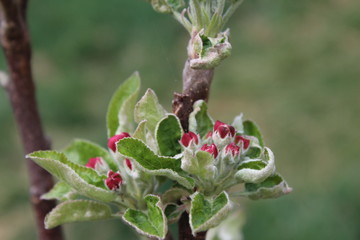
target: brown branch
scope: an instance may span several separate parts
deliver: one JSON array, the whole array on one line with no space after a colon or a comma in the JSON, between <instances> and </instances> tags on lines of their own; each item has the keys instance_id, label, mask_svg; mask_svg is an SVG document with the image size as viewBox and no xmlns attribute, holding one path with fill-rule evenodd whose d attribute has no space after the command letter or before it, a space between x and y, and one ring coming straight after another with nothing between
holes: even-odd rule
<instances>
[{"instance_id":1,"label":"brown branch","mask_svg":"<svg viewBox=\"0 0 360 240\"><path fill-rule=\"evenodd\" d=\"M20 133L25 153L29 153L38 150L45 150L50 148L50 144L46 139L43 131L41 122L36 103L35 88L32 77L31 60L31 49L29 35L25 18L26 12L27 0L0 0L0 40L7 62L9 74L9 80L6 85L6 89L11 103L18 129ZM27 164L30 181L30 190L31 200L36 216L38 235L40 240L59 240L63 239L62 232L60 227L49 230L45 230L44 225L44 218L47 213L56 206L56 201L41 200L40 196L51 189L53 182L51 175L43 169L30 160L26 160Z\"/></svg>"},{"instance_id":2,"label":"brown branch","mask_svg":"<svg viewBox=\"0 0 360 240\"><path fill-rule=\"evenodd\" d=\"M183 72L183 91L181 94L177 93L174 94L173 105L173 111L179 118L183 127L184 131L188 131L188 120L189 116L193 109L193 103L198 100L202 99L208 102L210 87L214 73L214 69L191 69L189 62L189 58L185 64ZM193 236L189 223L189 217L187 212L184 212L181 217L178 223L179 229L179 240L203 240L206 236L206 232L197 233L196 237Z\"/></svg>"}]
</instances>

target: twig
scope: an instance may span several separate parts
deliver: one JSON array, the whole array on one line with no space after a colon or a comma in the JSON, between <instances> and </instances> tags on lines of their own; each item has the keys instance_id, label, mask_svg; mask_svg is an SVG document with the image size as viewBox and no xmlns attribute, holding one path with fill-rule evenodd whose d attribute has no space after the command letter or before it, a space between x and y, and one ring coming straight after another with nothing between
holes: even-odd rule
<instances>
[{"instance_id":1,"label":"twig","mask_svg":"<svg viewBox=\"0 0 360 240\"><path fill-rule=\"evenodd\" d=\"M31 49L28 31L26 21L26 12L27 0L0 0L0 40L7 62L9 73L9 80L6 87L15 117L16 123L20 133L25 153L29 153L38 150L45 150L50 148L50 144L45 137L37 107L35 95L35 86L32 78L31 59ZM51 175L43 169L30 160L26 160L27 164L30 181L30 190L31 200L36 216L38 235L40 240L63 240L61 228L59 227L49 230L44 229L44 217L55 205L56 201L41 200L40 196L51 189L53 182Z\"/></svg>"}]
</instances>

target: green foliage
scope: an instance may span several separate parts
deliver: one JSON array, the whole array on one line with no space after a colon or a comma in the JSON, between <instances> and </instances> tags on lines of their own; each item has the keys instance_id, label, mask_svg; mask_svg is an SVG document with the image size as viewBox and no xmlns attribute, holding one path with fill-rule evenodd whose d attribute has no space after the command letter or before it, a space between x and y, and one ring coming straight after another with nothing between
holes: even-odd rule
<instances>
[{"instance_id":1,"label":"green foliage","mask_svg":"<svg viewBox=\"0 0 360 240\"><path fill-rule=\"evenodd\" d=\"M197 191L192 197L190 213L190 224L192 231L194 235L198 232L205 231L209 229L218 225L227 215L229 211L231 206L230 201L225 191L213 199L207 198Z\"/></svg>"},{"instance_id":2,"label":"green foliage","mask_svg":"<svg viewBox=\"0 0 360 240\"><path fill-rule=\"evenodd\" d=\"M112 98L109 105L107 114L107 118L108 138L114 135L118 132L129 131L133 131L133 116L134 106L136 102L138 95L140 87L140 78L138 73L136 72L129 78L117 89Z\"/></svg>"},{"instance_id":3,"label":"green foliage","mask_svg":"<svg viewBox=\"0 0 360 240\"><path fill-rule=\"evenodd\" d=\"M72 187L68 184L66 182L60 181L56 183L50 191L45 194L44 193L41 197L41 199L52 200L56 200L63 201L71 199L72 199L77 196L76 195L73 191Z\"/></svg>"},{"instance_id":4,"label":"green foliage","mask_svg":"<svg viewBox=\"0 0 360 240\"><path fill-rule=\"evenodd\" d=\"M213 130L213 121L208 114L207 111L208 108L206 102L203 100L199 100L194 103L193 109L194 108L193 112L190 114L189 119L189 130L195 132L199 133L201 137L205 137L208 132Z\"/></svg>"},{"instance_id":5,"label":"green foliage","mask_svg":"<svg viewBox=\"0 0 360 240\"><path fill-rule=\"evenodd\" d=\"M81 221L86 221L101 220L108 219L112 217L112 213L111 209L108 205L93 201L85 200L69 200L71 201L66 201L58 205L46 216L45 221L45 228L48 229L53 228L61 224Z\"/></svg>"},{"instance_id":6,"label":"green foliage","mask_svg":"<svg viewBox=\"0 0 360 240\"><path fill-rule=\"evenodd\" d=\"M163 239L165 238L167 231L167 222L166 217L162 209L161 201L158 196L150 195L146 195L145 199L147 206L146 212L141 211L132 209L127 209L123 216L124 221L125 221L130 225L136 229L140 233L152 237Z\"/></svg>"},{"instance_id":7,"label":"green foliage","mask_svg":"<svg viewBox=\"0 0 360 240\"><path fill-rule=\"evenodd\" d=\"M260 130L259 129L255 123L249 120L247 120L243 122L244 129L244 133L247 135L256 137L258 140L261 147L264 147L264 145Z\"/></svg>"},{"instance_id":8,"label":"green foliage","mask_svg":"<svg viewBox=\"0 0 360 240\"><path fill-rule=\"evenodd\" d=\"M160 120L156 128L156 138L159 148L160 154L164 156L174 156L177 154L181 153L181 146L179 142L183 133L183 132L179 119L174 115L167 115L166 117Z\"/></svg>"}]
</instances>

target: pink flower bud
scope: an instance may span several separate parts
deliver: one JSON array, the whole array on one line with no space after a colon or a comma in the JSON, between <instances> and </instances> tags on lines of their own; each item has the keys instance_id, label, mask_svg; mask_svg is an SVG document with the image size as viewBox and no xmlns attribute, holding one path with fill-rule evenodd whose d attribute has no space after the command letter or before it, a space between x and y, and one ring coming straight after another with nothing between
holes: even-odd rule
<instances>
[{"instance_id":1,"label":"pink flower bud","mask_svg":"<svg viewBox=\"0 0 360 240\"><path fill-rule=\"evenodd\" d=\"M200 150L208 152L214 156L215 159L218 155L218 150L215 144L207 145L209 144L204 144L201 148Z\"/></svg>"},{"instance_id":2,"label":"pink flower bud","mask_svg":"<svg viewBox=\"0 0 360 240\"><path fill-rule=\"evenodd\" d=\"M244 150L248 148L250 144L250 140L243 137L239 135L238 134L235 138L235 143L238 144L241 142L242 142L243 146L243 148Z\"/></svg>"},{"instance_id":3,"label":"pink flower bud","mask_svg":"<svg viewBox=\"0 0 360 240\"><path fill-rule=\"evenodd\" d=\"M130 170L132 170L132 162L128 159L126 157L125 162L125 163Z\"/></svg>"},{"instance_id":4,"label":"pink flower bud","mask_svg":"<svg viewBox=\"0 0 360 240\"><path fill-rule=\"evenodd\" d=\"M198 143L198 136L193 132L189 131L188 133L184 133L181 139L181 143L186 147L188 147L191 141L194 140L197 145Z\"/></svg>"},{"instance_id":5,"label":"pink flower bud","mask_svg":"<svg viewBox=\"0 0 360 240\"><path fill-rule=\"evenodd\" d=\"M130 137L130 134L125 132L123 132L117 135L115 135L108 139L108 146L114 153L116 150L116 143L120 140L127 137Z\"/></svg>"},{"instance_id":6,"label":"pink flower bud","mask_svg":"<svg viewBox=\"0 0 360 240\"><path fill-rule=\"evenodd\" d=\"M117 172L113 172L112 170L109 170L106 178L105 183L110 190L115 190L119 189L122 183L122 179L121 175Z\"/></svg>"},{"instance_id":7,"label":"pink flower bud","mask_svg":"<svg viewBox=\"0 0 360 240\"><path fill-rule=\"evenodd\" d=\"M97 165L105 165L104 160L100 157L93 157L95 158L90 158L85 166L89 168L91 168L95 169Z\"/></svg>"},{"instance_id":8,"label":"pink flower bud","mask_svg":"<svg viewBox=\"0 0 360 240\"><path fill-rule=\"evenodd\" d=\"M218 132L221 138L225 138L226 136L230 134L232 137L235 136L235 128L232 126L224 123L220 121L216 121L214 125L214 132Z\"/></svg>"},{"instance_id":9,"label":"pink flower bud","mask_svg":"<svg viewBox=\"0 0 360 240\"><path fill-rule=\"evenodd\" d=\"M231 143L227 145L225 149L226 154L227 153L229 152L233 155L231 156L235 156L238 155L240 151L240 147L238 146L234 143Z\"/></svg>"}]
</instances>

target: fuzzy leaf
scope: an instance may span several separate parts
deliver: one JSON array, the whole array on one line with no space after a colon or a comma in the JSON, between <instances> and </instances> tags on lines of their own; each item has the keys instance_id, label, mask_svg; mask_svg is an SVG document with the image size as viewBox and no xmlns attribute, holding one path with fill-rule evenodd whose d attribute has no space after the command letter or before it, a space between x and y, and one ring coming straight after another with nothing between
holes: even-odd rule
<instances>
[{"instance_id":1,"label":"fuzzy leaf","mask_svg":"<svg viewBox=\"0 0 360 240\"><path fill-rule=\"evenodd\" d=\"M213 199L207 198L202 194L197 191L192 197L190 212L190 225L194 236L198 232L205 231L209 229L218 225L228 214L231 207L230 201L228 196L226 192L223 192Z\"/></svg>"},{"instance_id":2,"label":"fuzzy leaf","mask_svg":"<svg viewBox=\"0 0 360 240\"><path fill-rule=\"evenodd\" d=\"M147 124L146 124L151 133L154 134L156 126L159 120L165 116L166 112L163 107L159 104L158 99L156 95L153 90L149 89L148 89L145 94L139 101L136 105L134 115L135 113L135 120L138 124L139 123L144 120L147 120Z\"/></svg>"},{"instance_id":3,"label":"fuzzy leaf","mask_svg":"<svg viewBox=\"0 0 360 240\"><path fill-rule=\"evenodd\" d=\"M168 115L160 120L156 128L156 137L160 152L161 155L166 156L174 156L177 154L181 153L182 148L179 142L183 133L181 125L179 120L175 115L171 114Z\"/></svg>"},{"instance_id":4,"label":"fuzzy leaf","mask_svg":"<svg viewBox=\"0 0 360 240\"><path fill-rule=\"evenodd\" d=\"M117 143L119 153L128 158L135 160L143 170L150 174L160 176L165 176L169 178L178 182L185 187L192 188L194 183L192 179L185 176L184 172L180 169L180 160L175 158L169 157L165 157L156 155L146 144L140 140L133 138L124 138Z\"/></svg>"},{"instance_id":5,"label":"fuzzy leaf","mask_svg":"<svg viewBox=\"0 0 360 240\"><path fill-rule=\"evenodd\" d=\"M95 170L74 163L69 161L65 155L65 154L54 151L38 151L27 155L27 158L30 158L54 176L70 185L72 187L80 194L98 200L107 202L112 201L116 198L116 194L113 192L106 189L104 182L105 176L99 176Z\"/></svg>"},{"instance_id":6,"label":"fuzzy leaf","mask_svg":"<svg viewBox=\"0 0 360 240\"><path fill-rule=\"evenodd\" d=\"M130 132L132 131L131 127L133 123L133 111L136 100L137 99L140 87L140 79L139 74L136 72L131 76L116 90L111 99L108 107L107 118L108 137L115 135L119 131L123 131Z\"/></svg>"},{"instance_id":7,"label":"fuzzy leaf","mask_svg":"<svg viewBox=\"0 0 360 240\"><path fill-rule=\"evenodd\" d=\"M82 221L86 221L101 220L108 219L112 217L112 213L110 207L105 204L93 201L85 200L71 200L62 203L56 206L45 218L45 228L48 229L53 228L59 225L66 223Z\"/></svg>"},{"instance_id":8,"label":"fuzzy leaf","mask_svg":"<svg viewBox=\"0 0 360 240\"><path fill-rule=\"evenodd\" d=\"M236 178L240 181L242 181L250 183L259 183L263 181L268 177L274 173L275 169L275 161L274 156L271 150L270 149L265 147L264 152L264 156L265 162L259 159L260 160L252 160L243 162L238 168L238 170L235 175L235 179Z\"/></svg>"},{"instance_id":9,"label":"fuzzy leaf","mask_svg":"<svg viewBox=\"0 0 360 240\"><path fill-rule=\"evenodd\" d=\"M189 119L189 130L199 134L202 137L206 136L209 131L212 131L213 127L213 121L208 114L207 111L208 108L206 102L203 100L199 100L194 103L193 107L194 111L190 114Z\"/></svg>"},{"instance_id":10,"label":"fuzzy leaf","mask_svg":"<svg viewBox=\"0 0 360 240\"><path fill-rule=\"evenodd\" d=\"M243 134L244 132L243 119L243 115L242 113L240 114L234 118L234 120L232 124L232 126L236 129L237 133Z\"/></svg>"},{"instance_id":11,"label":"fuzzy leaf","mask_svg":"<svg viewBox=\"0 0 360 240\"><path fill-rule=\"evenodd\" d=\"M254 200L272 198L276 198L289 193L292 191L292 187L291 189L286 182L280 175L276 174L274 175L269 177L262 182L260 183L247 183L245 184L246 194L250 199Z\"/></svg>"},{"instance_id":12,"label":"fuzzy leaf","mask_svg":"<svg viewBox=\"0 0 360 240\"><path fill-rule=\"evenodd\" d=\"M149 237L155 237L159 239L164 239L166 235L167 231L167 222L166 217L162 209L161 201L159 197L154 195L148 195L144 198L147 204L147 211L143 212L138 210L131 209L127 209L123 216L123 220L136 229L140 233Z\"/></svg>"},{"instance_id":13,"label":"fuzzy leaf","mask_svg":"<svg viewBox=\"0 0 360 240\"><path fill-rule=\"evenodd\" d=\"M50 191L46 193L41 196L41 199L50 200L56 200L63 201L71 199L73 199L76 194L71 186L66 183L62 181L60 181L56 183Z\"/></svg>"},{"instance_id":14,"label":"fuzzy leaf","mask_svg":"<svg viewBox=\"0 0 360 240\"><path fill-rule=\"evenodd\" d=\"M162 195L162 201L164 204L173 203L177 203L182 197L186 197L190 195L190 192L187 190L183 188L177 187L173 187L168 190Z\"/></svg>"},{"instance_id":15,"label":"fuzzy leaf","mask_svg":"<svg viewBox=\"0 0 360 240\"><path fill-rule=\"evenodd\" d=\"M247 120L243 122L244 129L244 133L247 135L256 137L259 141L260 146L263 147L264 147L264 144L261 133L258 127L253 121Z\"/></svg>"},{"instance_id":16,"label":"fuzzy leaf","mask_svg":"<svg viewBox=\"0 0 360 240\"><path fill-rule=\"evenodd\" d=\"M65 148L64 151L65 154L71 161L83 166L87 163L90 158L98 157L102 157L112 170L116 170L118 168L117 167L113 159L107 150L96 144L86 140L78 139L74 139L70 144L70 145Z\"/></svg>"},{"instance_id":17,"label":"fuzzy leaf","mask_svg":"<svg viewBox=\"0 0 360 240\"><path fill-rule=\"evenodd\" d=\"M209 153L204 151L200 151L196 152L195 157L192 153L191 150L185 149L184 154L181 160L181 168L187 172L191 174L196 175L204 179L208 178L212 178L215 171L215 168L213 164L214 160L213 156Z\"/></svg>"},{"instance_id":18,"label":"fuzzy leaf","mask_svg":"<svg viewBox=\"0 0 360 240\"><path fill-rule=\"evenodd\" d=\"M134 133L133 132L133 137L143 141L146 142L147 138L146 140L146 120L142 121L138 124L138 125Z\"/></svg>"}]
</instances>

